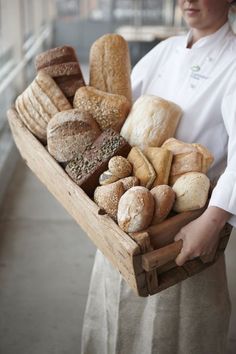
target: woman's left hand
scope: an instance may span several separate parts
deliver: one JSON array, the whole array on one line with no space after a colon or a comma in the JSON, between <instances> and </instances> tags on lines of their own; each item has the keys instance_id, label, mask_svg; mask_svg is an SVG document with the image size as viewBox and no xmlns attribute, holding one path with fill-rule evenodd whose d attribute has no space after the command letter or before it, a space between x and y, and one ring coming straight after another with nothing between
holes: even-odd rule
<instances>
[{"instance_id":1,"label":"woman's left hand","mask_svg":"<svg viewBox=\"0 0 236 354\"><path fill-rule=\"evenodd\" d=\"M217 207L209 207L201 216L188 224L181 229L179 233L175 237L175 242L182 238L183 242L183 246L180 253L177 257L175 261L178 266L182 265L188 260L192 259L196 257L209 255L217 250L218 245L219 241L219 236L220 232L224 226L231 214L224 210Z\"/></svg>"}]
</instances>

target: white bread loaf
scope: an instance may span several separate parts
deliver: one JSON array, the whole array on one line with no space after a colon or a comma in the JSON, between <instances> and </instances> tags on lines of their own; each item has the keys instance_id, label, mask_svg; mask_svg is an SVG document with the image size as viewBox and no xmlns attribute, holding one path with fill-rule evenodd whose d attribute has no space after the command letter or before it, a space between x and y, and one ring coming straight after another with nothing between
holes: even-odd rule
<instances>
[{"instance_id":1,"label":"white bread loaf","mask_svg":"<svg viewBox=\"0 0 236 354\"><path fill-rule=\"evenodd\" d=\"M199 172L189 172L185 174L178 178L178 179L175 183L172 188L176 194L176 199L173 210L177 212L182 212L199 209L205 206L206 202L207 202L210 185L210 181L208 177L204 174Z\"/></svg>"},{"instance_id":2,"label":"white bread loaf","mask_svg":"<svg viewBox=\"0 0 236 354\"><path fill-rule=\"evenodd\" d=\"M146 228L150 225L153 215L154 209L154 199L152 195L148 189L140 186L136 186L131 188L123 194L119 201L117 218L118 224L125 232L137 232L142 230Z\"/></svg>"},{"instance_id":3,"label":"white bread loaf","mask_svg":"<svg viewBox=\"0 0 236 354\"><path fill-rule=\"evenodd\" d=\"M62 162L67 162L71 160L79 154L77 153L83 153L98 137L102 133L97 123L89 113L85 112L81 112L77 109L73 109L58 113L52 118L48 124L47 129L47 133L48 151L57 161Z\"/></svg>"},{"instance_id":4,"label":"white bread loaf","mask_svg":"<svg viewBox=\"0 0 236 354\"><path fill-rule=\"evenodd\" d=\"M131 104L132 102L131 81L130 77L131 67L128 45L124 38L117 34L106 34L95 41L90 50L90 85L102 91L125 96Z\"/></svg>"},{"instance_id":5,"label":"white bread loaf","mask_svg":"<svg viewBox=\"0 0 236 354\"><path fill-rule=\"evenodd\" d=\"M182 115L182 111L180 107L174 103L152 95L143 95L134 104L121 130L121 135L128 141L131 146L137 146L142 150L148 147L160 147L166 139L172 137L175 133L177 126Z\"/></svg>"},{"instance_id":6,"label":"white bread loaf","mask_svg":"<svg viewBox=\"0 0 236 354\"><path fill-rule=\"evenodd\" d=\"M74 101L73 105L82 111L90 113L97 122L103 131L109 128L111 128L119 132L130 110L130 104L126 97L121 95L107 93L92 87L86 86L88 87L82 87L77 90L75 94Z\"/></svg>"},{"instance_id":7,"label":"white bread loaf","mask_svg":"<svg viewBox=\"0 0 236 354\"><path fill-rule=\"evenodd\" d=\"M152 225L162 222L166 217L167 217L171 210L175 201L175 193L171 187L167 185L159 185L150 190L150 191L154 198L155 203L154 216L153 214Z\"/></svg>"}]
</instances>

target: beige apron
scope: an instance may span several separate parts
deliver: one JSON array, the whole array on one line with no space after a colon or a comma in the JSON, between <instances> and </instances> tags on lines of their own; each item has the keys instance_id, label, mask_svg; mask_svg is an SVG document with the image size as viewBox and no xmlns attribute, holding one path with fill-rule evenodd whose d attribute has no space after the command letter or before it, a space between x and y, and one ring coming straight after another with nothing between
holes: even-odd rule
<instances>
[{"instance_id":1,"label":"beige apron","mask_svg":"<svg viewBox=\"0 0 236 354\"><path fill-rule=\"evenodd\" d=\"M84 320L82 335L82 354L224 354L226 350L226 345L230 314L230 304L226 278L225 261L223 256L212 266L200 273L178 284L155 295L144 298L136 296L123 279L119 273L105 258L100 251L97 251L93 269Z\"/></svg>"}]
</instances>

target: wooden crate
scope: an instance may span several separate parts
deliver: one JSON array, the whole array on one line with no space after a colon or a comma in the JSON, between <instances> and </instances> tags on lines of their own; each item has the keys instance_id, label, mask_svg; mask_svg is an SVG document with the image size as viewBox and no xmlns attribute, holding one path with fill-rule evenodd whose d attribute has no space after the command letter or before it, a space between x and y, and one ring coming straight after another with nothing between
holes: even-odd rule
<instances>
[{"instance_id":1,"label":"wooden crate","mask_svg":"<svg viewBox=\"0 0 236 354\"><path fill-rule=\"evenodd\" d=\"M188 262L182 267L176 266L174 260L180 251L183 241L173 242L174 237L181 227L200 216L204 209L178 214L155 226L150 227L145 231L128 235L119 228L117 224L94 203L81 188L76 185L53 157L49 154L47 150L29 131L25 126L14 109L9 109L8 114L8 119L14 139L22 157L28 166L75 220L87 234L96 246L121 274L138 296L146 296L154 294L187 278L201 271L212 264L218 256L226 247L232 227L228 223L221 233L221 240L216 255L210 259L202 259L198 258Z\"/></svg>"}]
</instances>

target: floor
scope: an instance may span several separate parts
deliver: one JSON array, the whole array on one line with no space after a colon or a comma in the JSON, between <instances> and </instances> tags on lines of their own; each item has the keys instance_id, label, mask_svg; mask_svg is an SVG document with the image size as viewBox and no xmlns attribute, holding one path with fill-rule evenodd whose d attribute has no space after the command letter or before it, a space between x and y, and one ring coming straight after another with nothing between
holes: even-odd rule
<instances>
[{"instance_id":1,"label":"floor","mask_svg":"<svg viewBox=\"0 0 236 354\"><path fill-rule=\"evenodd\" d=\"M95 248L80 228L22 162L20 161L7 191L0 215L0 327L0 354L79 354L82 320L85 307ZM227 354L236 353L236 263L235 259L236 243L236 232L231 237L226 254L229 283L233 309L229 338L229 346Z\"/></svg>"}]
</instances>

